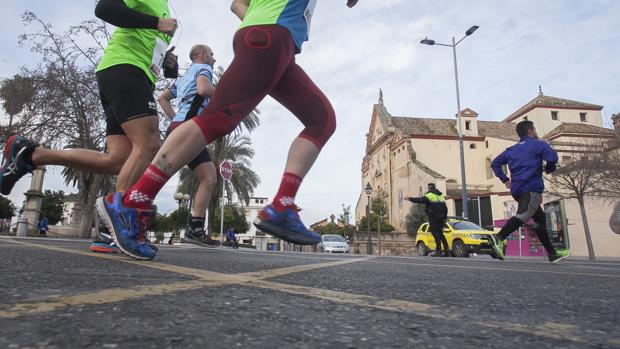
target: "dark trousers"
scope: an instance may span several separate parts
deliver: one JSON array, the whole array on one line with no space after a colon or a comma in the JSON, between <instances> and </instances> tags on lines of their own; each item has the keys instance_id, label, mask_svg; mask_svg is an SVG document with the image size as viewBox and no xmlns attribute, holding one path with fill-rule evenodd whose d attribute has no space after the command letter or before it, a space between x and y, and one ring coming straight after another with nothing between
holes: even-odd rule
<instances>
[{"instance_id":1,"label":"dark trousers","mask_svg":"<svg viewBox=\"0 0 620 349\"><path fill-rule=\"evenodd\" d=\"M436 253L438 254L442 249L443 244L443 250L446 255L449 253L449 249L447 240L443 232L443 227L445 223L443 220L429 220L429 230L433 236L436 244Z\"/></svg>"},{"instance_id":2,"label":"dark trousers","mask_svg":"<svg viewBox=\"0 0 620 349\"><path fill-rule=\"evenodd\" d=\"M535 232L544 247L549 255L556 254L556 249L552 246L546 226L546 216L540 205L540 201L536 195L532 195L529 193L524 193L515 198L518 202L518 208L517 215L510 218L498 234L498 238L501 240L505 240L510 234L518 229L521 225L526 224L530 217L535 221Z\"/></svg>"}]
</instances>

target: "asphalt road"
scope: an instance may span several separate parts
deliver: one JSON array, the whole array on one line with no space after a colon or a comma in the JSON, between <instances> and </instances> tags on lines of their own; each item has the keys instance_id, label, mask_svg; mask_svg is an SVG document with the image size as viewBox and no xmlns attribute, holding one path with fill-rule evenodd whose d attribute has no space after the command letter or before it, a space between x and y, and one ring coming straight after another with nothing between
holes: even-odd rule
<instances>
[{"instance_id":1,"label":"asphalt road","mask_svg":"<svg viewBox=\"0 0 620 349\"><path fill-rule=\"evenodd\" d=\"M190 246L162 247L155 262L139 262L120 255L105 255L88 252L88 241L0 238L0 348L381 348L620 348L620 260L593 262L571 259L555 266L542 260L493 260L487 256L463 259L420 257L409 258L266 252L210 249Z\"/></svg>"}]
</instances>

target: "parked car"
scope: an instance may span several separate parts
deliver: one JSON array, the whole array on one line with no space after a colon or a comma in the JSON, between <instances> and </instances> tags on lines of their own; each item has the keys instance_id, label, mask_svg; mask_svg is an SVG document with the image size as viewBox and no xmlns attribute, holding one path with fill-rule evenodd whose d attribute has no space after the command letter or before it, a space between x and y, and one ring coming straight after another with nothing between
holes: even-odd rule
<instances>
[{"instance_id":1,"label":"parked car","mask_svg":"<svg viewBox=\"0 0 620 349\"><path fill-rule=\"evenodd\" d=\"M446 223L443 230L447 240L450 249L455 257L467 257L472 253L489 254L493 257L494 253L488 241L490 235L496 235L494 231L486 230L474 223L463 219L454 218L450 218ZM434 238L428 229L429 223L423 223L418 230L416 240L416 248L419 256L427 256L430 252L435 250L436 246Z\"/></svg>"},{"instance_id":2,"label":"parked car","mask_svg":"<svg viewBox=\"0 0 620 349\"><path fill-rule=\"evenodd\" d=\"M350 247L344 237L340 235L326 234L321 236L321 242L317 246L317 252L342 253L350 253Z\"/></svg>"}]
</instances>

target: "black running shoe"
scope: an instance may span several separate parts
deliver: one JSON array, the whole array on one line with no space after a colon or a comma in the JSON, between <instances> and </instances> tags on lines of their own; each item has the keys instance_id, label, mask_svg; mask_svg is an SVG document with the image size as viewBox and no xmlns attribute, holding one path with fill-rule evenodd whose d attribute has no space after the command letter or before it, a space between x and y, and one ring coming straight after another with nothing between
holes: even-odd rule
<instances>
[{"instance_id":1,"label":"black running shoe","mask_svg":"<svg viewBox=\"0 0 620 349\"><path fill-rule=\"evenodd\" d=\"M185 243L189 243L201 246L208 247L219 246L220 242L216 240L211 239L211 237L206 234L203 228L191 228L186 231L185 237L181 241Z\"/></svg>"},{"instance_id":2,"label":"black running shoe","mask_svg":"<svg viewBox=\"0 0 620 349\"><path fill-rule=\"evenodd\" d=\"M26 174L32 172L35 168L28 157L31 156L32 152L38 145L38 144L23 137L18 135L11 135L8 139L5 145L4 156L5 161L0 170L0 193L7 196L11 191L18 180Z\"/></svg>"}]
</instances>

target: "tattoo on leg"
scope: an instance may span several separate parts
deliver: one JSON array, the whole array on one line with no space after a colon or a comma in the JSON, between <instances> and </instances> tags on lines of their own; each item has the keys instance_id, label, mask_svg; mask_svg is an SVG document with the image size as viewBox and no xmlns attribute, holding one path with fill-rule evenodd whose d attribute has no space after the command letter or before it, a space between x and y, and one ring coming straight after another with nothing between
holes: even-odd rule
<instances>
[{"instance_id":1,"label":"tattoo on leg","mask_svg":"<svg viewBox=\"0 0 620 349\"><path fill-rule=\"evenodd\" d=\"M172 176L175 172L171 164L168 162L166 153L165 153L160 157L156 159L155 160L155 166L165 173L170 176Z\"/></svg>"}]
</instances>

